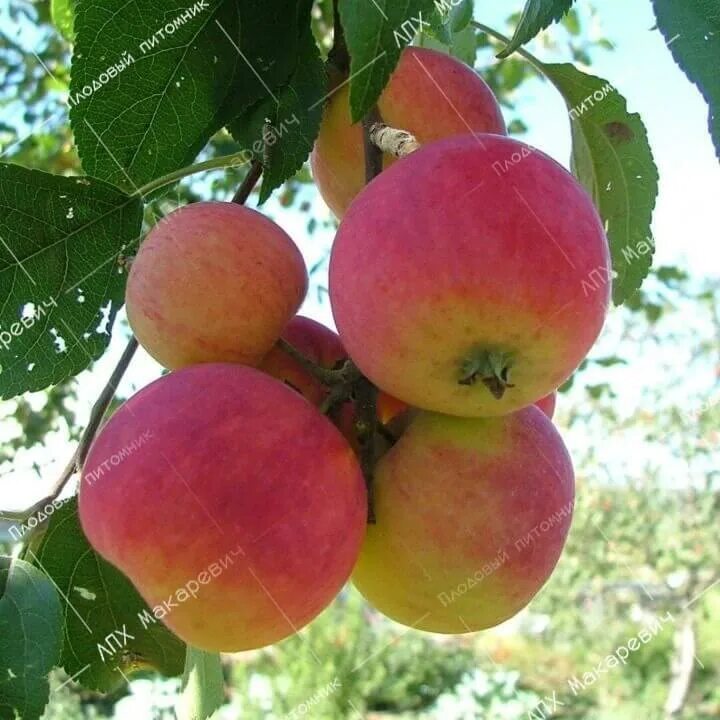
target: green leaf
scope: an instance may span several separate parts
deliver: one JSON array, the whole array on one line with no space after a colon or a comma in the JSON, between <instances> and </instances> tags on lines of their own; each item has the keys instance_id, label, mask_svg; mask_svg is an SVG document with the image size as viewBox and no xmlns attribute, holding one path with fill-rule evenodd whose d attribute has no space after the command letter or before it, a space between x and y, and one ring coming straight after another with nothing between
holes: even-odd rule
<instances>
[{"instance_id":1,"label":"green leaf","mask_svg":"<svg viewBox=\"0 0 720 720\"><path fill-rule=\"evenodd\" d=\"M454 34L449 49L450 55L457 58L469 66L473 68L477 55L477 35L474 28L467 27L462 30Z\"/></svg>"},{"instance_id":2,"label":"green leaf","mask_svg":"<svg viewBox=\"0 0 720 720\"><path fill-rule=\"evenodd\" d=\"M283 84L295 67L298 49L298 5L291 0L194 0L144 0L140 2L105 0L101 3L82 0L78 6L75 24L76 39L70 93L71 123L85 171L121 187L132 189L190 164L214 133L245 108L272 94L272 89Z\"/></svg>"},{"instance_id":3,"label":"green leaf","mask_svg":"<svg viewBox=\"0 0 720 720\"><path fill-rule=\"evenodd\" d=\"M506 58L520 47L531 40L538 34L552 23L561 19L571 8L574 0L527 0L524 10L511 40L497 56L499 58Z\"/></svg>"},{"instance_id":4,"label":"green leaf","mask_svg":"<svg viewBox=\"0 0 720 720\"><path fill-rule=\"evenodd\" d=\"M248 157L263 162L263 181L260 193L260 202L267 200L273 191L300 170L310 153L320 128L327 78L325 67L309 26L303 30L295 69L286 86L277 91L275 98L268 98L257 103L227 126L235 138L244 147ZM262 151L265 136L267 144L266 151ZM271 121L265 131L267 120Z\"/></svg>"},{"instance_id":5,"label":"green leaf","mask_svg":"<svg viewBox=\"0 0 720 720\"><path fill-rule=\"evenodd\" d=\"M449 15L449 25L451 32L458 33L467 28L473 17L474 4L474 0L460 0L460 2L454 5Z\"/></svg>"},{"instance_id":6,"label":"green leaf","mask_svg":"<svg viewBox=\"0 0 720 720\"><path fill-rule=\"evenodd\" d=\"M127 578L96 554L89 545L79 524L76 499L72 499L53 514L36 556L31 550L28 555L57 585L66 599L63 608L65 624L65 640L61 663L68 675L77 677L77 681L86 687L105 692L111 691L126 682L126 675L136 670L151 668L165 675L180 675L184 666L185 645L153 617L147 606ZM108 508L112 512L121 512L120 508Z\"/></svg>"},{"instance_id":7,"label":"green leaf","mask_svg":"<svg viewBox=\"0 0 720 720\"><path fill-rule=\"evenodd\" d=\"M360 121L376 103L398 62L401 52L414 38L418 32L428 27L435 6L432 0L339 0L340 15L351 59L350 76L350 105L352 122Z\"/></svg>"},{"instance_id":8,"label":"green leaf","mask_svg":"<svg viewBox=\"0 0 720 720\"><path fill-rule=\"evenodd\" d=\"M216 653L210 653L188 646L182 684L182 690L176 709L178 720L206 720L225 703L224 682L220 655Z\"/></svg>"},{"instance_id":9,"label":"green leaf","mask_svg":"<svg viewBox=\"0 0 720 720\"><path fill-rule=\"evenodd\" d=\"M658 192L658 174L644 124L638 114L628 112L626 99L604 79L581 72L570 64L544 64L534 59L534 64L548 77L564 97L570 112L573 143L572 166L574 172L593 198L605 226L610 246L614 274L613 297L616 304L622 304L639 288L650 270L654 248L651 229L652 216Z\"/></svg>"},{"instance_id":10,"label":"green leaf","mask_svg":"<svg viewBox=\"0 0 720 720\"><path fill-rule=\"evenodd\" d=\"M477 35L474 28L467 27L463 30L456 33L448 33L449 38L449 42L445 42L436 37L427 34L422 36L422 40L420 46L440 51L457 58L469 66L473 68L477 54Z\"/></svg>"},{"instance_id":11,"label":"green leaf","mask_svg":"<svg viewBox=\"0 0 720 720\"><path fill-rule=\"evenodd\" d=\"M571 9L565 16L561 22L571 35L576 37L580 35L581 31L581 23L579 15L575 9Z\"/></svg>"},{"instance_id":12,"label":"green leaf","mask_svg":"<svg viewBox=\"0 0 720 720\"><path fill-rule=\"evenodd\" d=\"M720 73L718 69L720 54L720 2L716 0L684 0L680 2L673 0L653 0L658 26L676 62L691 81L698 87L709 106L709 126L718 158L720 159Z\"/></svg>"},{"instance_id":13,"label":"green leaf","mask_svg":"<svg viewBox=\"0 0 720 720\"><path fill-rule=\"evenodd\" d=\"M142 222L142 201L137 197L131 197L104 182L88 177L61 177L13 165L0 165L0 295L3 299L0 305L0 397L6 398L28 391L39 390L62 381L84 369L106 349L115 316L124 299L125 276L118 262L121 255L132 251L138 241Z\"/></svg>"},{"instance_id":14,"label":"green leaf","mask_svg":"<svg viewBox=\"0 0 720 720\"><path fill-rule=\"evenodd\" d=\"M35 720L42 715L49 698L49 685L47 676L52 668L59 662L62 645L62 610L59 596L52 584L39 570L23 560L0 557L0 719L13 720L17 717L26 720Z\"/></svg>"},{"instance_id":15,"label":"green leaf","mask_svg":"<svg viewBox=\"0 0 720 720\"><path fill-rule=\"evenodd\" d=\"M51 0L51 17L53 23L63 37L69 42L73 42L74 38L74 30L75 0Z\"/></svg>"}]
</instances>

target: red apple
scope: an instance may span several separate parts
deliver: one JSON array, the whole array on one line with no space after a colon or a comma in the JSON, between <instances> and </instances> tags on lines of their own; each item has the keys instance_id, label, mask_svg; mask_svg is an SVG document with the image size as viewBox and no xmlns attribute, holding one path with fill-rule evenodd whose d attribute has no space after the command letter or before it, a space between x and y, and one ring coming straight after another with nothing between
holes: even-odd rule
<instances>
[{"instance_id":1,"label":"red apple","mask_svg":"<svg viewBox=\"0 0 720 720\"><path fill-rule=\"evenodd\" d=\"M536 402L562 384L586 356L602 328L610 297L610 282L590 283L588 278L610 278L608 241L591 199L575 179L553 159L522 143L497 135L477 135L438 141L420 149L378 176L359 194L341 223L331 255L329 286L333 314L344 346L363 373L386 392L414 407L463 416L488 416L504 414Z\"/></svg>"},{"instance_id":2,"label":"red apple","mask_svg":"<svg viewBox=\"0 0 720 720\"><path fill-rule=\"evenodd\" d=\"M534 403L549 419L553 418L555 412L557 400L557 392L552 392Z\"/></svg>"},{"instance_id":3,"label":"red apple","mask_svg":"<svg viewBox=\"0 0 720 720\"><path fill-rule=\"evenodd\" d=\"M417 629L442 633L464 633L492 627L513 616L530 601L548 579L560 556L573 515L574 477L571 461L557 430L541 411L531 406L505 417L474 419L419 412L398 442L380 460L375 471L374 504L376 523L369 525L352 581L373 607L396 621Z\"/></svg>"},{"instance_id":4,"label":"red apple","mask_svg":"<svg viewBox=\"0 0 720 720\"><path fill-rule=\"evenodd\" d=\"M174 369L201 362L236 362L256 365L272 347L304 298L307 288L307 274L302 256L296 245L279 226L259 213L234 203L201 202L182 207L167 216L150 231L131 266L126 294L128 320L141 345L163 366Z\"/></svg>"},{"instance_id":5,"label":"red apple","mask_svg":"<svg viewBox=\"0 0 720 720\"><path fill-rule=\"evenodd\" d=\"M264 646L284 639L313 619L332 600L349 577L364 533L367 511L365 485L356 457L340 433L298 393L255 369L233 364L202 364L171 373L141 390L114 414L94 442L83 469L79 501L80 520L90 543L100 555L125 573L151 607L154 614L186 642L203 650L232 652Z\"/></svg>"},{"instance_id":6,"label":"red apple","mask_svg":"<svg viewBox=\"0 0 720 720\"><path fill-rule=\"evenodd\" d=\"M325 369L339 368L347 358L347 354L337 334L322 324L302 316L296 316L288 325L283 333L282 337L309 360ZM261 363L259 369L282 381L299 392L316 406L320 406L328 397L329 389L280 346L276 345ZM331 418L355 450L359 451L355 429L356 413L353 401L347 401L334 409ZM381 391L377 395L377 413L378 421L384 424L390 423L408 410L408 405Z\"/></svg>"},{"instance_id":7,"label":"red apple","mask_svg":"<svg viewBox=\"0 0 720 720\"><path fill-rule=\"evenodd\" d=\"M340 366L348 357L337 334L325 326L311 319L298 315L292 319L283 332L281 337L285 340L309 360L325 369L333 369ZM259 369L291 386L315 405L320 405L327 397L328 389L295 359L281 347L276 344L259 365Z\"/></svg>"},{"instance_id":8,"label":"red apple","mask_svg":"<svg viewBox=\"0 0 720 720\"><path fill-rule=\"evenodd\" d=\"M378 102L378 107L382 120L390 126L409 131L422 143L428 143L444 138L470 132L506 134L506 129L500 108L491 90L478 74L462 62L438 51L410 46L404 50L398 64ZM325 111L319 135L311 157L314 178L322 197L337 217L342 217L353 199L365 185L364 151L361 124L351 124L349 104L349 85L344 85L332 95ZM384 167L389 167L396 159L387 153L384 157Z\"/></svg>"}]
</instances>

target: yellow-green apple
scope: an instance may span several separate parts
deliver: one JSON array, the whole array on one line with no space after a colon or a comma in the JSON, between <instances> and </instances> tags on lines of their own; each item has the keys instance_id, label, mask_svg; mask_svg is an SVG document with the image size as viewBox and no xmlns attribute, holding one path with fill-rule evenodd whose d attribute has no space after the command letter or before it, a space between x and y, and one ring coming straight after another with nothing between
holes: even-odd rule
<instances>
[{"instance_id":1,"label":"yellow-green apple","mask_svg":"<svg viewBox=\"0 0 720 720\"><path fill-rule=\"evenodd\" d=\"M357 557L365 529L367 510L365 484L355 455L338 430L298 393L258 370L241 365L207 363L175 371L150 384L119 408L94 441L82 472L78 512L84 530L94 550L127 575L150 606L153 614L190 645L209 651L241 651L281 641L313 619L332 600L348 578Z\"/></svg>"},{"instance_id":2,"label":"yellow-green apple","mask_svg":"<svg viewBox=\"0 0 720 720\"><path fill-rule=\"evenodd\" d=\"M174 369L201 362L236 362L251 365L258 364L271 348L304 299L308 281L304 261L298 248L280 227L258 212L233 203L199 202L178 209L159 222L149 233L132 264L126 291L127 314L131 326L141 345L163 366Z\"/></svg>"},{"instance_id":3,"label":"yellow-green apple","mask_svg":"<svg viewBox=\"0 0 720 720\"><path fill-rule=\"evenodd\" d=\"M530 601L548 579L560 556L571 521L574 497L574 476L571 462L561 438L549 419L538 409L532 406L512 414L494 418L463 418L420 412L396 444L380 459L375 472L374 498L375 524L369 526L352 582L373 606L392 619L418 629L442 633L464 633L492 627L513 616Z\"/></svg>"},{"instance_id":4,"label":"yellow-green apple","mask_svg":"<svg viewBox=\"0 0 720 720\"><path fill-rule=\"evenodd\" d=\"M610 297L610 282L590 283L587 278L610 278L610 256L605 231L590 197L570 173L548 156L520 142L497 135L467 136L443 140L421 148L381 174L360 193L341 223L331 254L329 287L332 310L343 345L362 372L381 389L414 407L461 416L490 416L504 414L534 403L561 385L585 357L602 328Z\"/></svg>"},{"instance_id":5,"label":"yellow-green apple","mask_svg":"<svg viewBox=\"0 0 720 720\"><path fill-rule=\"evenodd\" d=\"M506 129L500 108L491 90L477 73L460 61L436 50L411 47L403 51L398 64L378 102L378 110L383 122L393 127L411 132L420 143L428 143L447 137L470 132L506 134ZM314 179L323 198L337 217L342 217L350 203L365 184L365 175L362 125L351 123L349 104L349 86L344 85L332 95L324 113L320 131L311 158ZM383 167L388 167L396 160L392 155L384 154Z\"/></svg>"}]
</instances>

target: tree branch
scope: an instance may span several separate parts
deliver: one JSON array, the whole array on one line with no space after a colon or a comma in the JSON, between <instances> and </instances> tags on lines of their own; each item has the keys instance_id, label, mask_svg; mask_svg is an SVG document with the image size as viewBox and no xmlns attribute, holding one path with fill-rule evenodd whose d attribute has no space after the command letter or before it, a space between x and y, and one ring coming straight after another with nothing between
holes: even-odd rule
<instances>
[{"instance_id":1,"label":"tree branch","mask_svg":"<svg viewBox=\"0 0 720 720\"><path fill-rule=\"evenodd\" d=\"M0 518L23 522L41 510L56 499L72 476L81 469L106 412L115 395L118 385L129 365L138 346L136 338L132 336L108 381L93 406L88 423L82 435L77 448L49 494L27 509L19 512L0 512Z\"/></svg>"},{"instance_id":2,"label":"tree branch","mask_svg":"<svg viewBox=\"0 0 720 720\"><path fill-rule=\"evenodd\" d=\"M262 173L263 169L262 163L256 160L252 163L242 183L237 190L232 199L233 203L244 205L258 181Z\"/></svg>"},{"instance_id":3,"label":"tree branch","mask_svg":"<svg viewBox=\"0 0 720 720\"><path fill-rule=\"evenodd\" d=\"M375 106L363 121L363 133L366 183L368 183L383 171L383 157L382 150L373 142L371 130L374 126L383 123L378 110Z\"/></svg>"},{"instance_id":4,"label":"tree branch","mask_svg":"<svg viewBox=\"0 0 720 720\"><path fill-rule=\"evenodd\" d=\"M376 438L378 433L377 402L378 389L362 375L355 388L356 407L355 431L360 447L360 461L366 484L368 499L368 523L375 524L374 495L374 470L376 459ZM363 133L365 164L366 183L370 182L383 171L383 152L372 140L372 128L383 122L376 105L363 120Z\"/></svg>"},{"instance_id":5,"label":"tree branch","mask_svg":"<svg viewBox=\"0 0 720 720\"><path fill-rule=\"evenodd\" d=\"M276 344L297 362L309 373L323 384L329 387L340 385L353 383L362 375L351 360L347 360L340 369L329 369L321 366L311 360L304 355L285 339L281 337Z\"/></svg>"},{"instance_id":6,"label":"tree branch","mask_svg":"<svg viewBox=\"0 0 720 720\"><path fill-rule=\"evenodd\" d=\"M117 365L93 406L88 423L81 437L78 446L49 494L25 510L16 512L0 511L0 519L23 522L37 513L47 505L55 501L71 477L82 468L94 439L101 425L106 412L114 397L118 386L138 347L138 340L132 335ZM242 183L233 197L233 202L244 204L262 174L262 164L258 161L253 161ZM179 172L187 174L191 171L227 166L229 160L237 156L233 155L200 164ZM143 196L175 179L185 176L177 173L152 182L140 189L137 193Z\"/></svg>"},{"instance_id":7,"label":"tree branch","mask_svg":"<svg viewBox=\"0 0 720 720\"><path fill-rule=\"evenodd\" d=\"M369 130L369 140L375 145L384 153L392 154L396 157L401 158L405 157L421 147L415 136L404 130L396 129L388 126L381 122L375 122L370 125Z\"/></svg>"},{"instance_id":8,"label":"tree branch","mask_svg":"<svg viewBox=\"0 0 720 720\"><path fill-rule=\"evenodd\" d=\"M355 386L355 402L356 414L354 427L360 450L360 464L366 483L368 502L368 523L373 525L376 521L374 507L374 470L376 459L376 440L378 423L377 414L377 389L367 378L362 377Z\"/></svg>"}]
</instances>

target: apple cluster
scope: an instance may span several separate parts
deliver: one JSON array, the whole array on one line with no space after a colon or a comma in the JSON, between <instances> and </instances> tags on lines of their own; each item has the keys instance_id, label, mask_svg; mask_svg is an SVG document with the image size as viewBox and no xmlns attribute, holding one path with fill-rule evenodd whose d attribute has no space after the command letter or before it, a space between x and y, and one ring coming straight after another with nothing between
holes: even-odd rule
<instances>
[{"instance_id":1,"label":"apple cluster","mask_svg":"<svg viewBox=\"0 0 720 720\"><path fill-rule=\"evenodd\" d=\"M574 497L574 475L570 457L551 419L557 391L586 356L602 328L609 301L608 284L589 293L583 280L598 271L609 277L609 254L604 229L590 197L565 169L542 152L507 137L501 111L488 85L466 65L434 50L408 48L377 105L383 123L413 136L412 153L383 154L383 171L366 186L363 128L351 122L345 86L331 96L312 156L313 174L321 195L340 220L330 262L329 294L338 333L297 314L308 287L307 273L299 249L279 226L258 212L234 203L200 202L175 210L150 231L132 264L125 295L129 322L141 346L170 372L138 392L117 410L95 439L83 469L79 505L83 529L96 551L126 574L159 618L190 645L211 651L238 651L272 644L298 631L330 603L349 578L376 609L406 626L439 633L463 633L489 628L515 615L541 589L559 559L570 526Z\"/></svg>"}]
</instances>

